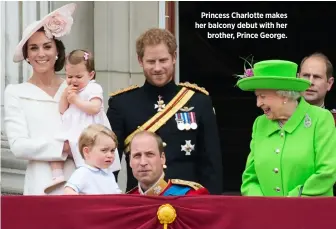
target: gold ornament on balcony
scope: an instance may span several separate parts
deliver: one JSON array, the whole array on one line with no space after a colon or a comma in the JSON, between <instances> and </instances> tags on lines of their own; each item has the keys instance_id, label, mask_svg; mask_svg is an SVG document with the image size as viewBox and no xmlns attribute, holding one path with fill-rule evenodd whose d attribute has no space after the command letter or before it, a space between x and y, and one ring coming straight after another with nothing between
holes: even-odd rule
<instances>
[{"instance_id":1,"label":"gold ornament on balcony","mask_svg":"<svg viewBox=\"0 0 336 229\"><path fill-rule=\"evenodd\" d=\"M172 205L168 204L165 204L160 206L157 212L158 220L159 218L160 223L164 225L163 229L168 229L168 224L173 223L176 217L176 212Z\"/></svg>"}]
</instances>

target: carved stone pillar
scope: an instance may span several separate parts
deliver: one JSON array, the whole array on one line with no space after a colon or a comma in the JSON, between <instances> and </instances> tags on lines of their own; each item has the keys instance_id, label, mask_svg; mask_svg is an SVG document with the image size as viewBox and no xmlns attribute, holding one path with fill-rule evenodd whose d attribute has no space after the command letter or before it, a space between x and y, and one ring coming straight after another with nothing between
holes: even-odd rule
<instances>
[{"instance_id":1,"label":"carved stone pillar","mask_svg":"<svg viewBox=\"0 0 336 229\"><path fill-rule=\"evenodd\" d=\"M97 81L103 86L104 94L104 105L107 110L109 94L118 89L127 87L133 84L143 85L145 79L141 68L138 63L135 46L136 39L141 33L150 28L159 26L159 2L100 2L95 2L94 27L94 43L97 77ZM122 190L126 190L126 165L123 157L122 164L122 171L119 173L118 182Z\"/></svg>"}]
</instances>

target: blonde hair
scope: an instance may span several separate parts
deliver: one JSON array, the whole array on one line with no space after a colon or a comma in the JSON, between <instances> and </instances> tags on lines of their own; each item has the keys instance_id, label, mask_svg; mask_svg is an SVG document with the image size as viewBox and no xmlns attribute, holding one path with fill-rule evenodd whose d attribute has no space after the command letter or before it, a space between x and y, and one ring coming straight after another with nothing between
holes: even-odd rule
<instances>
[{"instance_id":1,"label":"blonde hair","mask_svg":"<svg viewBox=\"0 0 336 229\"><path fill-rule=\"evenodd\" d=\"M78 142L79 151L82 157L84 158L83 148L86 147L93 147L95 144L98 136L103 134L109 137L115 142L117 148L118 146L118 142L115 133L106 127L100 124L92 124L85 128L84 130L81 134L79 138L79 144Z\"/></svg>"},{"instance_id":2,"label":"blonde hair","mask_svg":"<svg viewBox=\"0 0 336 229\"><path fill-rule=\"evenodd\" d=\"M163 29L155 28L153 28L148 30L141 35L139 37L136 41L136 51L138 56L142 59L144 55L145 46L158 45L162 43L165 44L168 48L168 52L173 56L177 48L177 45L176 40L174 36L170 31Z\"/></svg>"},{"instance_id":3,"label":"blonde hair","mask_svg":"<svg viewBox=\"0 0 336 229\"><path fill-rule=\"evenodd\" d=\"M86 68L89 73L93 71L95 71L95 67L94 58L92 53L86 50L82 50L79 49L75 50L74 50L71 52L69 54L66 58L66 64L70 64L75 65L82 63L84 63L84 64ZM93 78L94 80L95 78L95 74Z\"/></svg>"}]
</instances>

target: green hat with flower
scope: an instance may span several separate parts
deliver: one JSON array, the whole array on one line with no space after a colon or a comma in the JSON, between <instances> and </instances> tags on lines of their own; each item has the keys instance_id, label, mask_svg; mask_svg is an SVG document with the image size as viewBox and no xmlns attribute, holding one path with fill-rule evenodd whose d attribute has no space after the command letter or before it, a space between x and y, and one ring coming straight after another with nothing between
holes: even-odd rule
<instances>
[{"instance_id":1,"label":"green hat with flower","mask_svg":"<svg viewBox=\"0 0 336 229\"><path fill-rule=\"evenodd\" d=\"M255 63L253 69L251 63L247 63L252 67L248 69L244 66L245 71L244 75L237 75L241 79L237 81L237 86L244 91L253 91L257 89L271 89L278 90L297 91L299 92L304 91L310 87L310 81L303 79L297 78L297 71L298 65L294 62L282 60L268 60Z\"/></svg>"}]
</instances>

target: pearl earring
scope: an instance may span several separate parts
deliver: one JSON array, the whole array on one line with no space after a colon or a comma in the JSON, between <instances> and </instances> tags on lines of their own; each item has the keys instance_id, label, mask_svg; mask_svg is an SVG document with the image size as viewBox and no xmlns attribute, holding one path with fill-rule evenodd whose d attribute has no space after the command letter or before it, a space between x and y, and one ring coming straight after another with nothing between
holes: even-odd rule
<instances>
[{"instance_id":1,"label":"pearl earring","mask_svg":"<svg viewBox=\"0 0 336 229\"><path fill-rule=\"evenodd\" d=\"M165 165L163 165L163 168L166 169L168 167Z\"/></svg>"},{"instance_id":2,"label":"pearl earring","mask_svg":"<svg viewBox=\"0 0 336 229\"><path fill-rule=\"evenodd\" d=\"M55 59L58 60L58 56L57 55Z\"/></svg>"},{"instance_id":3,"label":"pearl earring","mask_svg":"<svg viewBox=\"0 0 336 229\"><path fill-rule=\"evenodd\" d=\"M30 59L26 58L26 61L29 62L29 60Z\"/></svg>"}]
</instances>

